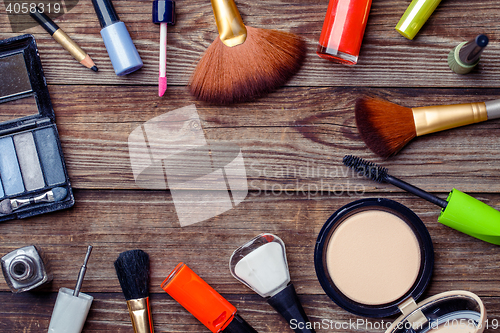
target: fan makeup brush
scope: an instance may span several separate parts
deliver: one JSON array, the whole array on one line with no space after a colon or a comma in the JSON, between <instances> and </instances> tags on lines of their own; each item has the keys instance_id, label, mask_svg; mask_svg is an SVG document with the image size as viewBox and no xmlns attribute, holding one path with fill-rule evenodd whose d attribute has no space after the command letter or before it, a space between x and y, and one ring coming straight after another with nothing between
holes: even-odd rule
<instances>
[{"instance_id":1,"label":"fan makeup brush","mask_svg":"<svg viewBox=\"0 0 500 333\"><path fill-rule=\"evenodd\" d=\"M381 183L385 182L393 185L422 198L442 208L437 222L482 240L496 245L500 245L500 212L480 201L458 190L454 189L449 193L448 198L444 200L434 195L401 180L389 174L387 169L376 164L351 155L346 155L343 159L344 164L358 173L374 181Z\"/></svg>"},{"instance_id":2,"label":"fan makeup brush","mask_svg":"<svg viewBox=\"0 0 500 333\"><path fill-rule=\"evenodd\" d=\"M291 33L245 26L233 0L211 0L212 6L218 29L219 35L208 48L195 69L190 81L189 87L191 94L199 100L215 104L229 104L247 101L274 90L281 86L298 71L305 57L306 49L305 41Z\"/></svg>"},{"instance_id":3,"label":"fan makeup brush","mask_svg":"<svg viewBox=\"0 0 500 333\"><path fill-rule=\"evenodd\" d=\"M362 98L356 101L355 112L356 123L361 137L369 148L378 155L385 158L394 155L415 137L440 131L493 119L500 118L500 99L486 102L449 105L430 106L413 108L408 108L383 100L371 98Z\"/></svg>"},{"instance_id":4,"label":"fan makeup brush","mask_svg":"<svg viewBox=\"0 0 500 333\"><path fill-rule=\"evenodd\" d=\"M148 254L141 250L130 250L120 254L114 265L122 290L126 299L133 328L135 333L154 333L152 317L149 301L149 258Z\"/></svg>"}]
</instances>

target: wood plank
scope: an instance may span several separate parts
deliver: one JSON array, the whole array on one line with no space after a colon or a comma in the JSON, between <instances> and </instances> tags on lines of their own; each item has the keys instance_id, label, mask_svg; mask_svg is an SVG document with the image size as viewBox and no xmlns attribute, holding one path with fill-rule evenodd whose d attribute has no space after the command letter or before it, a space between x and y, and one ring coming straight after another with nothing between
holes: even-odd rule
<instances>
[{"instance_id":1,"label":"wood plank","mask_svg":"<svg viewBox=\"0 0 500 333\"><path fill-rule=\"evenodd\" d=\"M500 61L495 56L500 50L498 43L489 44L477 69L465 76L455 74L449 70L446 59L450 50L461 42L472 38L481 32L487 34L492 41L499 37L496 25L500 3L484 0L459 0L441 3L414 41L409 41L398 34L393 28L407 7L407 2L394 0L373 3L358 64L353 67L345 67L320 59L315 53L328 2L324 0L313 2L270 0L257 4L242 0L237 3L247 25L261 28L287 30L300 35L307 41L308 52L304 67L287 85L294 86L368 86L391 87L496 87L500 77ZM145 64L143 69L126 77L117 77L114 73L99 33L99 25L90 1L82 1L68 13L55 21L90 54L100 69L97 74L83 68L40 27L35 27L22 32L35 34L48 81L53 84L142 85L156 86L159 28L151 22L151 3L147 1L132 2L123 0L115 0L114 4L121 19L125 22ZM197 61L207 47L217 36L210 2L196 3L181 0L177 2L177 24L169 29L167 77L170 85L186 85ZM10 27L6 11L0 10L0 33L3 38L15 36ZM474 8L474 15L470 15L469 8Z\"/></svg>"},{"instance_id":2,"label":"wood plank","mask_svg":"<svg viewBox=\"0 0 500 333\"><path fill-rule=\"evenodd\" d=\"M37 293L14 295L0 291L0 300L4 306L0 309L0 315L4 320L0 321L0 329L4 332L45 332L49 325L50 317L56 294ZM395 317L380 319L370 319L354 316L339 308L325 296L313 295L299 296L310 320L316 324L317 332L384 332L381 328L393 321ZM94 298L83 332L131 332L132 328L125 301L121 294L105 293L90 293ZM179 333L184 332L209 332L202 324L165 293L151 295L151 302L155 332ZM288 333L292 331L280 316L261 298L257 295L241 295L222 294L226 299L236 306L239 314L259 332L280 333ZM489 327L485 332L496 332L499 326L500 310L498 306L500 297L484 297L482 299L488 312ZM352 324L354 328L344 329Z\"/></svg>"},{"instance_id":3,"label":"wood plank","mask_svg":"<svg viewBox=\"0 0 500 333\"><path fill-rule=\"evenodd\" d=\"M254 102L231 107L218 107L196 103L205 137L211 142L236 145L241 148L247 169L248 183L252 190L273 189L304 190L304 186L311 190L338 191L345 189L354 190L358 185L364 191L399 191L391 186L374 183L354 175L341 165L342 157L347 154L355 154L387 166L392 174L429 191L448 192L454 187L469 192L499 192L500 175L498 171L500 144L498 137L500 121L495 120L417 138L394 158L384 161L375 157L359 138L353 117L353 106L356 98L368 95L381 97L406 106L418 106L488 100L498 97L496 89L432 89L301 88L289 87ZM167 91L168 102L154 96L156 87L123 87L65 86L53 85L50 90L68 169L74 187L100 189L138 189L134 181L129 159L128 136L136 127L153 118L168 112L195 103L183 88L175 87ZM186 161L186 167L201 168L205 166L201 161Z\"/></svg>"},{"instance_id":4,"label":"wood plank","mask_svg":"<svg viewBox=\"0 0 500 333\"><path fill-rule=\"evenodd\" d=\"M311 198L300 193L275 195L250 193L246 199L235 208L204 222L187 227L180 227L170 192L156 191L99 191L77 190L75 194L76 204L74 208L23 220L3 222L0 237L0 253L5 254L21 246L33 244L38 245L50 261L54 274L54 281L42 291L56 292L60 287L73 287L88 244L94 246L83 289L90 292L121 292L112 263L121 252L139 247L150 254L151 260L151 291L156 294L162 292L159 285L179 262L185 262L218 291L229 294L252 294L250 290L232 277L228 268L229 258L235 249L262 232L269 232L277 235L285 241L291 278L300 294L324 294L317 280L314 268L313 257L316 238L327 218L343 205L363 197L375 197L380 196L398 201L415 211L427 226L435 247L435 269L429 293L434 294L453 289L463 289L473 291L479 295L500 297L500 288L497 263L500 259L500 253L497 246L473 238L438 223L439 209L424 201L406 194L376 194L368 193L362 196L322 196ZM479 197L487 203L500 202L500 195L483 194ZM0 292L9 290L4 280L0 279Z\"/></svg>"}]
</instances>

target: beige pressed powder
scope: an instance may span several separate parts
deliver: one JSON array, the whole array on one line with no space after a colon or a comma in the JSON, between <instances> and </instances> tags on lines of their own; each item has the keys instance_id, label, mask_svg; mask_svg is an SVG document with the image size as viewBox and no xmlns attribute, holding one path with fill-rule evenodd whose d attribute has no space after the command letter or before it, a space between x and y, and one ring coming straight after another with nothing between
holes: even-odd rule
<instances>
[{"instance_id":1,"label":"beige pressed powder","mask_svg":"<svg viewBox=\"0 0 500 333\"><path fill-rule=\"evenodd\" d=\"M399 217L391 213L377 209L360 211L346 218L335 230L328 243L326 253L326 261L328 273L336 287L347 297L356 302L368 305L379 305L393 302L407 293L416 281L421 267L421 252L419 243L413 231L407 223Z\"/></svg>"}]
</instances>

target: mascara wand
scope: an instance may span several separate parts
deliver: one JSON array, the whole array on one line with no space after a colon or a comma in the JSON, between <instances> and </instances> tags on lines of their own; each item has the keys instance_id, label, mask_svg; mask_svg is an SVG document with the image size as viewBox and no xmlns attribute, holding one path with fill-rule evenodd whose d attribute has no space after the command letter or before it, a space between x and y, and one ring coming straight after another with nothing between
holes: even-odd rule
<instances>
[{"instance_id":1,"label":"mascara wand","mask_svg":"<svg viewBox=\"0 0 500 333\"><path fill-rule=\"evenodd\" d=\"M493 244L500 245L500 212L480 201L454 188L448 196L447 201L425 191L401 180L389 174L387 169L376 164L352 155L346 155L343 159L343 164L360 174L374 181L381 183L386 182L418 196L442 208L438 221L443 224L474 237Z\"/></svg>"}]
</instances>

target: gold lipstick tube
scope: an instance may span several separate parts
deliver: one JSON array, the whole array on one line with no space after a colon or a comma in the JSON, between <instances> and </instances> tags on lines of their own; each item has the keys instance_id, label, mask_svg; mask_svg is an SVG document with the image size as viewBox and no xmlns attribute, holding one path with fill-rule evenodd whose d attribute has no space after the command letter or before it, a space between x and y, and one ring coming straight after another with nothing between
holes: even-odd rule
<instances>
[{"instance_id":1,"label":"gold lipstick tube","mask_svg":"<svg viewBox=\"0 0 500 333\"><path fill-rule=\"evenodd\" d=\"M432 106L412 108L417 136L421 136L427 134L458 127L480 122L488 120L488 115L485 103L483 101L478 103L473 103L449 105Z\"/></svg>"},{"instance_id":2,"label":"gold lipstick tube","mask_svg":"<svg viewBox=\"0 0 500 333\"><path fill-rule=\"evenodd\" d=\"M246 39L247 35L247 31L237 8L233 0L211 0L211 2L215 18L219 33L219 38L226 46L231 47L242 44Z\"/></svg>"},{"instance_id":3,"label":"gold lipstick tube","mask_svg":"<svg viewBox=\"0 0 500 333\"><path fill-rule=\"evenodd\" d=\"M149 302L149 297L144 297L144 298L128 300L127 304L133 327L135 333L154 333L153 323L152 319L152 315Z\"/></svg>"}]
</instances>

